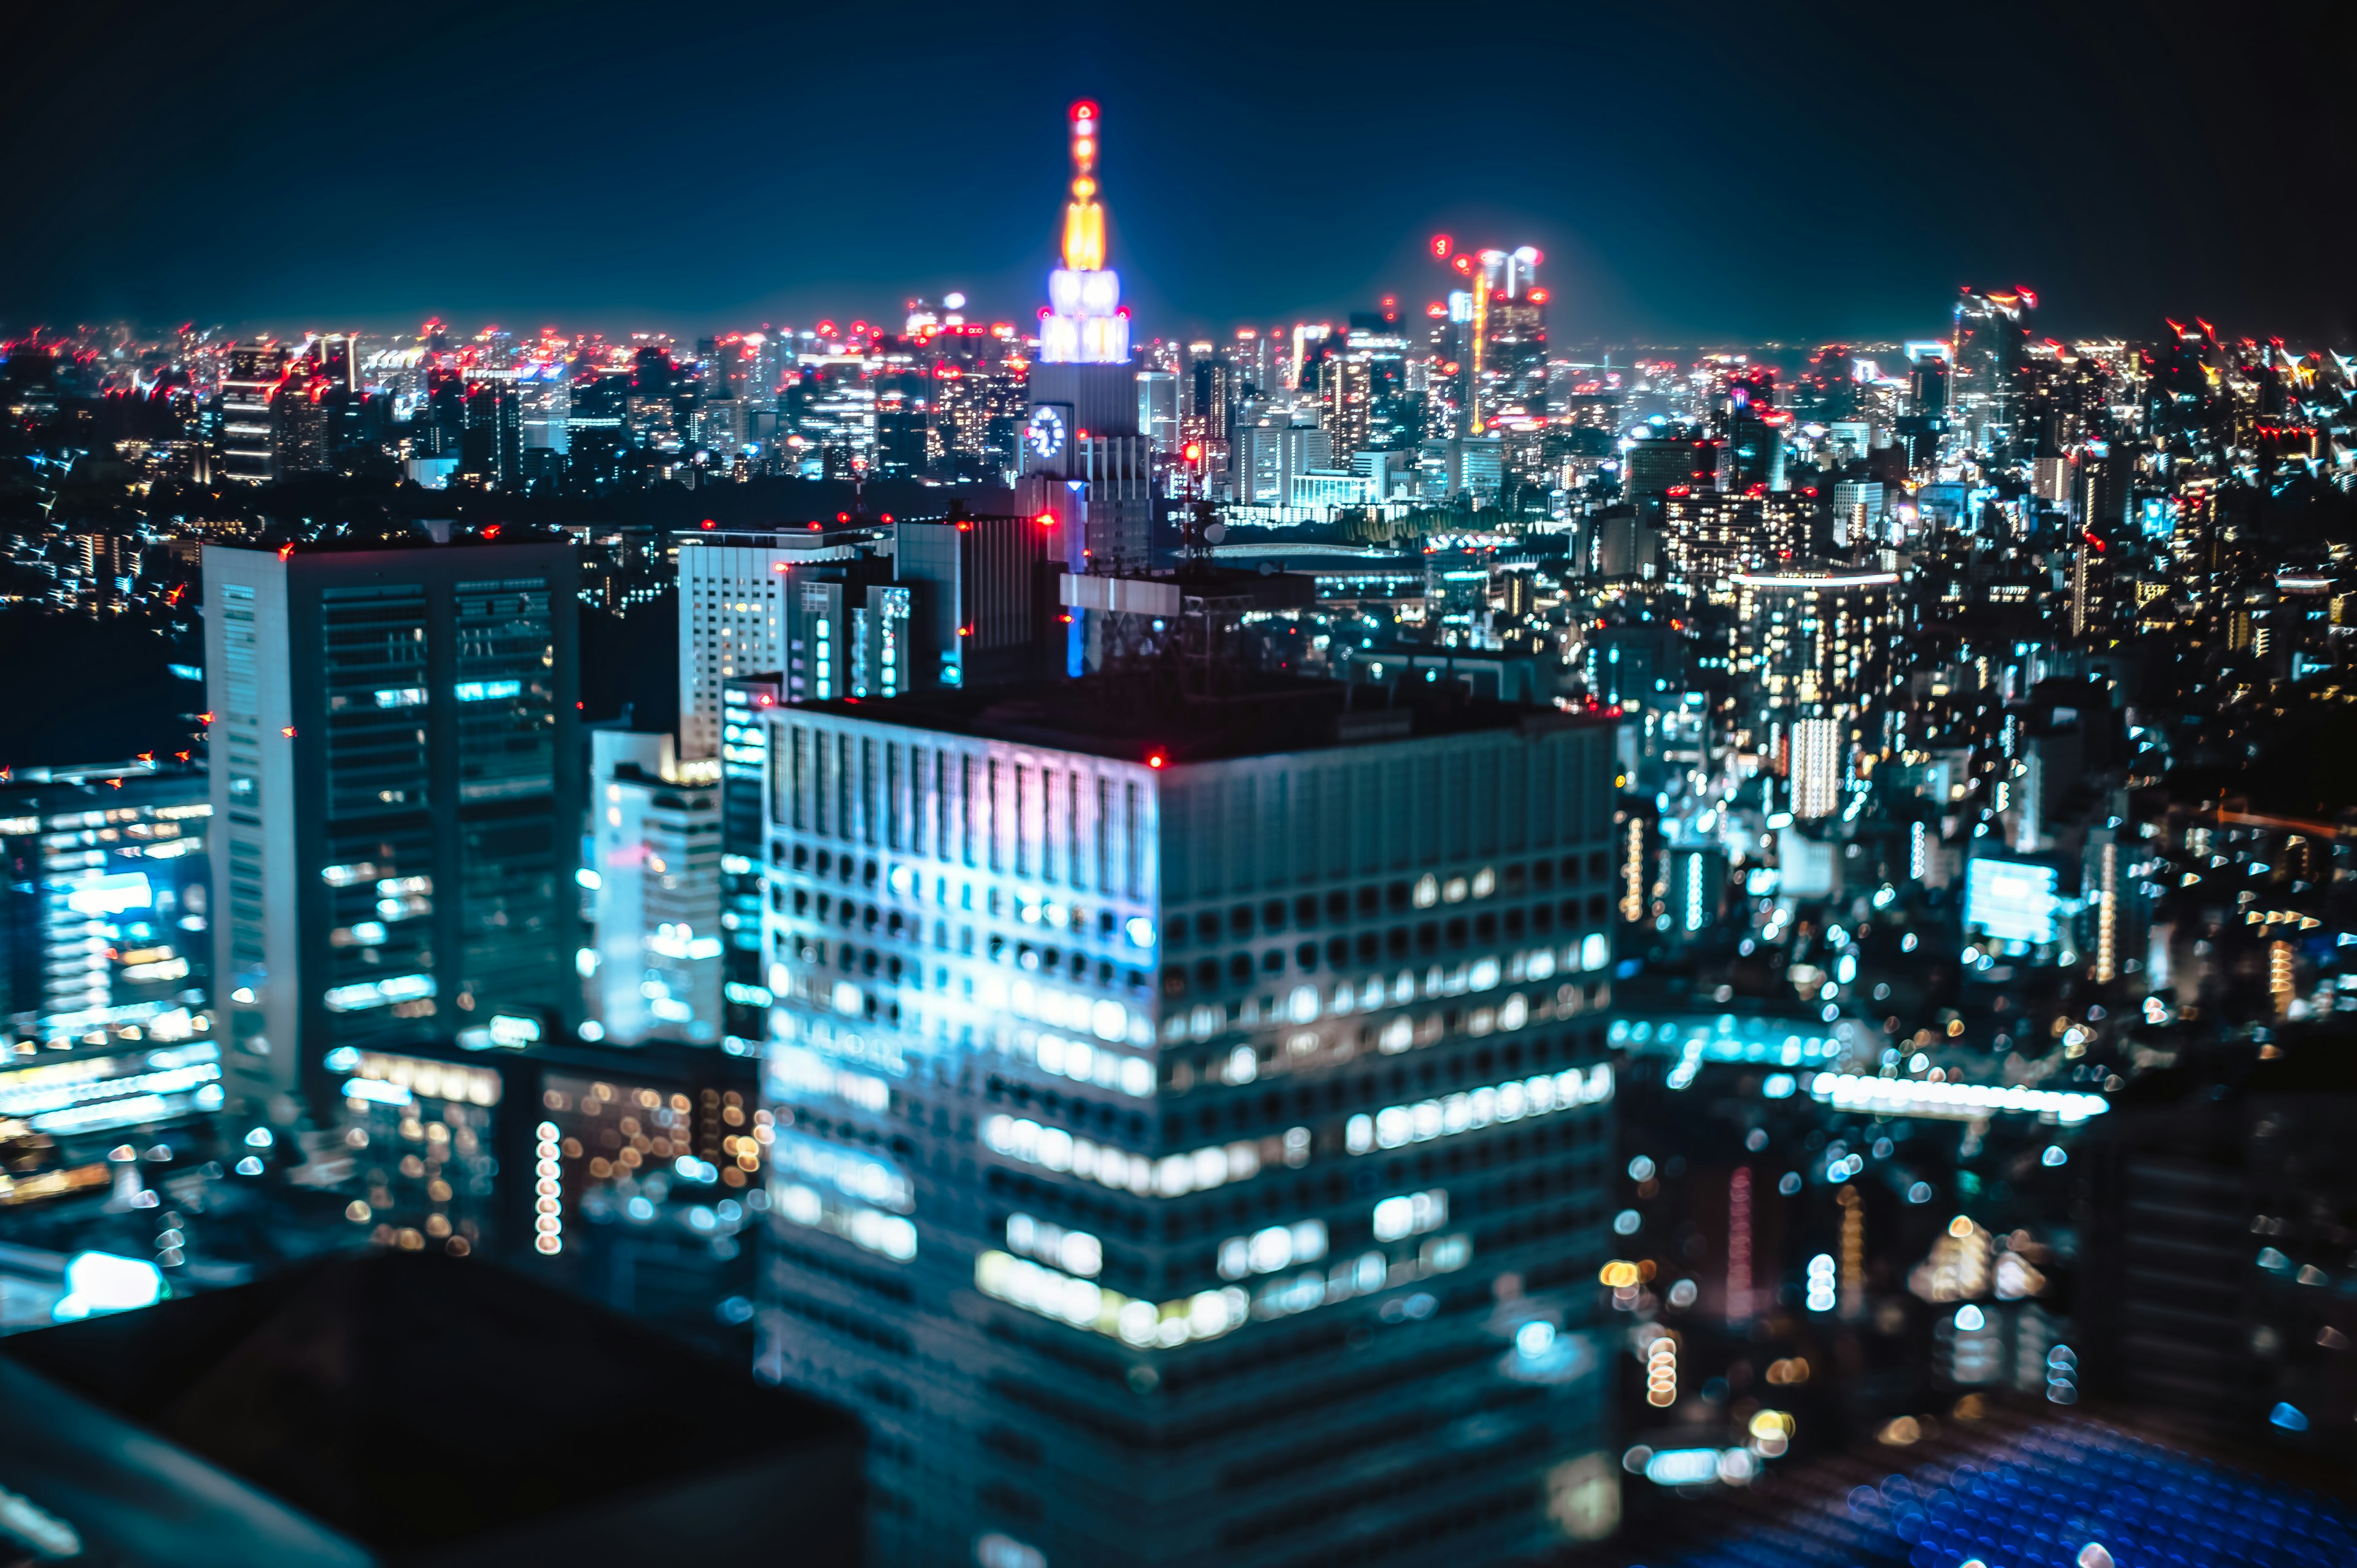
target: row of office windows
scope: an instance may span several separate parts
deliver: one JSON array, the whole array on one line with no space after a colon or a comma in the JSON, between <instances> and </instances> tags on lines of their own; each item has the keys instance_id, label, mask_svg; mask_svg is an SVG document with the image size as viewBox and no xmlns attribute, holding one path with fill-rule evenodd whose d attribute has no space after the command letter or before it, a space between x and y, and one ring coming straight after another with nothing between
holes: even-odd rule
<instances>
[{"instance_id":1,"label":"row of office windows","mask_svg":"<svg viewBox=\"0 0 2357 1568\"><path fill-rule=\"evenodd\" d=\"M1438 904L1485 899L1497 893L1512 899L1530 890L1544 893L1555 886L1558 863L1551 858L1528 864L1512 863L1501 870L1486 866L1469 875L1442 879L1435 875L1328 891L1322 896L1308 894L1235 904L1225 912L1205 909L1173 917L1165 938L1171 946L1178 945L1191 930L1196 939L1211 943L1227 935L1237 937L1297 929L1375 918L1386 910L1397 914ZM1579 879L1583 866L1588 878L1602 879L1609 869L1604 851L1561 856L1561 877L1566 887Z\"/></svg>"}]
</instances>

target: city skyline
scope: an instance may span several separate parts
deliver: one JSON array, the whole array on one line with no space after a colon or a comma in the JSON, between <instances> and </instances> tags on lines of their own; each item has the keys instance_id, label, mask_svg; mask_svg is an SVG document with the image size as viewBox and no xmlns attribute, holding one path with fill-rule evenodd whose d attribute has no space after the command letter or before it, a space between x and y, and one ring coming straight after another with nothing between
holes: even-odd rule
<instances>
[{"instance_id":1,"label":"city skyline","mask_svg":"<svg viewBox=\"0 0 2357 1568\"><path fill-rule=\"evenodd\" d=\"M1738 7L1707 7L1674 26L1579 14L1501 20L1530 74L1466 90L1416 74L1431 26L1402 15L1201 16L1177 35L1108 17L1035 66L1026 18L915 9L888 45L847 17L768 19L716 10L688 34L647 27L643 12L601 7L560 37L533 35L520 16L427 7L413 29L382 38L350 22L268 11L234 37L159 16L142 32L167 65L121 66L79 20L29 23L27 113L65 125L34 205L47 242L0 256L0 297L16 331L40 318L388 326L421 318L694 331L845 310L872 314L955 288L999 310L1028 302L1053 239L1053 110L1085 94L1107 108L1113 245L1131 261L1143 335L1176 336L1239 320L1334 315L1383 293L1418 294L1430 232L1508 235L1548 252L1565 340L1684 343L1906 337L1959 285L2024 282L2045 292L2057 331L2125 337L2197 314L2239 333L2347 342L2352 323L2330 264L2352 237L2339 211L2236 201L2270 158L2344 162L2349 135L2323 109L2327 48L2262 55L2254 42L2087 9L2056 14L1971 67L1939 25L1840 12L1777 26ZM2242 80L2264 80L2246 155L2218 122ZM228 135L231 83L293 135ZM467 153L511 127L539 156L472 167ZM640 124L679 118L688 142Z\"/></svg>"},{"instance_id":2,"label":"city skyline","mask_svg":"<svg viewBox=\"0 0 2357 1568\"><path fill-rule=\"evenodd\" d=\"M42 212L60 242L0 255L0 303L34 275L260 302L278 328L0 331L0 1552L133 1564L605 1560L927 1568L1715 1568L1728 1562L2030 1568L2350 1559L2357 1423L2357 365L2330 292L2339 225L2298 200L2321 139L2315 48L2250 93L2245 44L2066 14L2024 22L1695 10L1664 31L1598 16L898 16L889 51L836 48L874 18L468 15L424 0L392 27L264 3L210 33L136 21L103 134L63 134ZM88 178L197 84L214 110L193 145L148 144L142 195L78 226ZM1649 342L1645 323L1791 317L1897 316L1873 331ZM547 310L314 314L459 276ZM278 1516L333 1551L238 1551L237 1533ZM146 224L174 231L145 275L109 271ZM79 69L41 45L26 70L48 95ZM650 299L720 304L663 332ZM668 1339L717 1357L691 1389Z\"/></svg>"}]
</instances>

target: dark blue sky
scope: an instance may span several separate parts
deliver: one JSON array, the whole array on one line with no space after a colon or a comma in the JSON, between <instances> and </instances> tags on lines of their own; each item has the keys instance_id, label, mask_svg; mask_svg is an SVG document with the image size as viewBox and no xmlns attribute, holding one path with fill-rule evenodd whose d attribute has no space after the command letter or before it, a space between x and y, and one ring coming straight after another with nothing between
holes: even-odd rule
<instances>
[{"instance_id":1,"label":"dark blue sky","mask_svg":"<svg viewBox=\"0 0 2357 1568\"><path fill-rule=\"evenodd\" d=\"M1415 310L1445 285L1423 248L1431 233L1544 250L1556 340L1682 342L1914 336L1940 330L1957 285L2029 284L2050 332L2150 333L2164 313L2303 342L2352 340L2350 182L2357 153L2340 91L2353 56L2347 5L2172 14L2149 6L1986 9L1866 6L970 5L500 4L157 5L81 0L3 22L16 175L0 259L0 322L100 318L392 328L436 313L458 326L659 328L678 331L896 313L909 295L963 288L980 314L1025 316L1040 301L1063 179L1062 109L1076 95L1102 102L1114 246L1145 335L1337 314L1391 291Z\"/></svg>"}]
</instances>

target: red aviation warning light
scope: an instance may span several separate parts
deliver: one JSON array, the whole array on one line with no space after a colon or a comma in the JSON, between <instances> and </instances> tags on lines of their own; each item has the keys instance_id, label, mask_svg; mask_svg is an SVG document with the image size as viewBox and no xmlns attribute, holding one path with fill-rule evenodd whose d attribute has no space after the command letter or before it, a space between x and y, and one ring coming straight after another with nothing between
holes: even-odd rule
<instances>
[{"instance_id":1,"label":"red aviation warning light","mask_svg":"<svg viewBox=\"0 0 2357 1568\"><path fill-rule=\"evenodd\" d=\"M1146 759L1147 766L1154 769L1162 769L1166 765L1167 758L1164 753L1158 750L1149 754Z\"/></svg>"},{"instance_id":2,"label":"red aviation warning light","mask_svg":"<svg viewBox=\"0 0 2357 1568\"><path fill-rule=\"evenodd\" d=\"M1182 455L1186 462L1191 464L1200 462L1203 455L1203 447L1200 443L1190 442L1184 446Z\"/></svg>"},{"instance_id":3,"label":"red aviation warning light","mask_svg":"<svg viewBox=\"0 0 2357 1568\"><path fill-rule=\"evenodd\" d=\"M1434 236L1430 242L1431 254L1437 259L1446 259L1450 255L1453 242L1450 236L1444 233Z\"/></svg>"},{"instance_id":4,"label":"red aviation warning light","mask_svg":"<svg viewBox=\"0 0 2357 1568\"><path fill-rule=\"evenodd\" d=\"M1055 527L1055 520L1052 514L1049 512L1041 512L1035 520L1043 529Z\"/></svg>"}]
</instances>

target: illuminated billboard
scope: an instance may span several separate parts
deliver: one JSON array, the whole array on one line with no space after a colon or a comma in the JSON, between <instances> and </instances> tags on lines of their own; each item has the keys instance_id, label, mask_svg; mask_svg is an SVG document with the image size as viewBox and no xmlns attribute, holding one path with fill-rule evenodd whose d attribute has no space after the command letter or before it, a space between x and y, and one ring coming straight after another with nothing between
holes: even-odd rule
<instances>
[{"instance_id":1,"label":"illuminated billboard","mask_svg":"<svg viewBox=\"0 0 2357 1568\"><path fill-rule=\"evenodd\" d=\"M1999 940L2047 945L2058 940L2056 919L2060 902L2059 873L2050 865L1981 856L1969 863L1965 890L1964 923L1968 934L1978 933Z\"/></svg>"}]
</instances>

